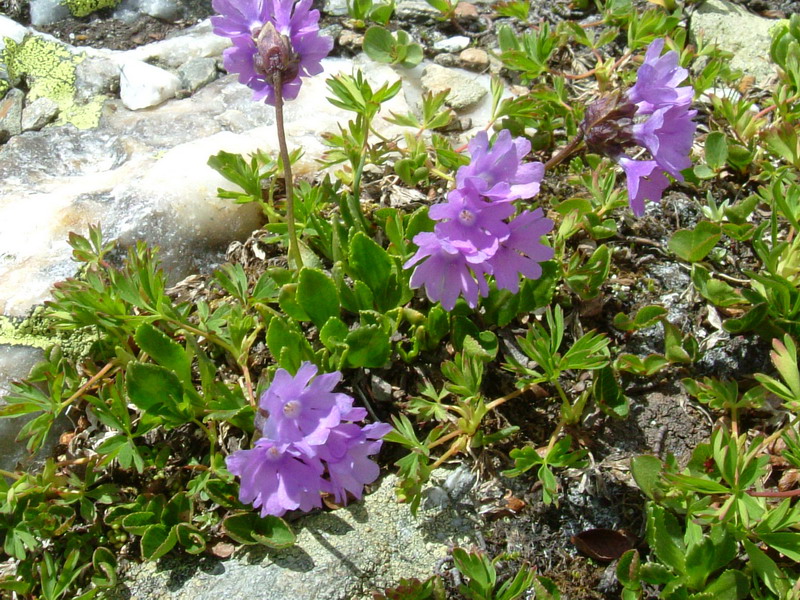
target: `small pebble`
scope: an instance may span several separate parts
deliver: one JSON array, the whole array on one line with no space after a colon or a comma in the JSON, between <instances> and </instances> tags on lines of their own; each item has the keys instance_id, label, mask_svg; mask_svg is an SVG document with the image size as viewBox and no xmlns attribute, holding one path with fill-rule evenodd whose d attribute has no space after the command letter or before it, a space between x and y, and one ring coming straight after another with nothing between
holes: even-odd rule
<instances>
[{"instance_id":1,"label":"small pebble","mask_svg":"<svg viewBox=\"0 0 800 600\"><path fill-rule=\"evenodd\" d=\"M350 30L345 30L340 34L338 42L340 46L352 50L360 50L363 44L364 36L356 33Z\"/></svg>"},{"instance_id":2,"label":"small pebble","mask_svg":"<svg viewBox=\"0 0 800 600\"><path fill-rule=\"evenodd\" d=\"M460 20L477 20L479 16L477 8L470 2L459 2L454 11L455 17Z\"/></svg>"},{"instance_id":3,"label":"small pebble","mask_svg":"<svg viewBox=\"0 0 800 600\"><path fill-rule=\"evenodd\" d=\"M479 48L468 48L459 53L459 60L464 68L476 71L482 71L489 67L489 57L487 52Z\"/></svg>"}]
</instances>

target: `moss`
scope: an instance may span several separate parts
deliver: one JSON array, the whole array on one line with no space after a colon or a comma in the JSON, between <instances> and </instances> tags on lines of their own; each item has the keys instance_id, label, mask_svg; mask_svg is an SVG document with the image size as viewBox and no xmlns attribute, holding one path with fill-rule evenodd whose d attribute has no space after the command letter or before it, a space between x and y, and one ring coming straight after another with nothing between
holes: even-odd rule
<instances>
[{"instance_id":1,"label":"moss","mask_svg":"<svg viewBox=\"0 0 800 600\"><path fill-rule=\"evenodd\" d=\"M119 0L63 0L62 4L68 8L73 16L78 17L84 17L100 9L115 7L119 2Z\"/></svg>"},{"instance_id":2,"label":"moss","mask_svg":"<svg viewBox=\"0 0 800 600\"><path fill-rule=\"evenodd\" d=\"M83 105L75 104L76 67L87 57L84 53L74 54L63 44L36 36L27 36L20 44L7 37L5 41L6 46L0 54L0 63L5 63L11 84L24 80L28 87L28 100L34 100L40 97L47 97L58 104L60 112L58 124L71 123L77 127L83 129L94 127L99 123L100 114L104 98L99 97Z\"/></svg>"}]
</instances>

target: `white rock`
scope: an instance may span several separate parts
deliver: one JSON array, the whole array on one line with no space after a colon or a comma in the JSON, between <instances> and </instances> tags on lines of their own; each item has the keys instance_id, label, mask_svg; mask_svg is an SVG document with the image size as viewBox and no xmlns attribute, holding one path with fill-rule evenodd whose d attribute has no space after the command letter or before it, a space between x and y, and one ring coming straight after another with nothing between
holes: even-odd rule
<instances>
[{"instance_id":1,"label":"white rock","mask_svg":"<svg viewBox=\"0 0 800 600\"><path fill-rule=\"evenodd\" d=\"M690 22L690 37L695 44L699 36L707 43L715 43L722 49L732 52L734 56L730 61L730 68L741 70L746 75L753 75L756 85L765 88L776 73L776 66L770 61L769 52L772 36L771 31L777 22L754 14L742 7L724 0L707 0L696 7Z\"/></svg>"},{"instance_id":2,"label":"white rock","mask_svg":"<svg viewBox=\"0 0 800 600\"><path fill-rule=\"evenodd\" d=\"M463 36L455 36L441 40L434 43L434 47L435 49L447 52L459 52L467 48L470 43L470 38Z\"/></svg>"},{"instance_id":3,"label":"white rock","mask_svg":"<svg viewBox=\"0 0 800 600\"><path fill-rule=\"evenodd\" d=\"M348 4L347 0L325 0L323 7L323 13L333 16L344 16L348 15Z\"/></svg>"},{"instance_id":4,"label":"white rock","mask_svg":"<svg viewBox=\"0 0 800 600\"><path fill-rule=\"evenodd\" d=\"M3 15L0 15L0 51L2 51L5 47L4 39L9 38L13 40L17 43L21 43L26 35L30 32L27 28L13 20Z\"/></svg>"},{"instance_id":5,"label":"white rock","mask_svg":"<svg viewBox=\"0 0 800 600\"><path fill-rule=\"evenodd\" d=\"M488 87L479 79L463 70L448 68L435 64L431 64L425 68L421 79L423 88L427 91L437 93L446 89L450 90L445 102L454 109L458 111L471 108L478 104L488 93Z\"/></svg>"},{"instance_id":6,"label":"white rock","mask_svg":"<svg viewBox=\"0 0 800 600\"><path fill-rule=\"evenodd\" d=\"M181 8L174 0L139 0L139 11L154 18L172 21L176 19L180 16Z\"/></svg>"},{"instance_id":7,"label":"white rock","mask_svg":"<svg viewBox=\"0 0 800 600\"><path fill-rule=\"evenodd\" d=\"M35 100L25 107L22 112L21 125L22 131L38 130L54 120L60 110L58 104L49 98L45 97L40 97Z\"/></svg>"},{"instance_id":8,"label":"white rock","mask_svg":"<svg viewBox=\"0 0 800 600\"><path fill-rule=\"evenodd\" d=\"M30 13L32 25L48 25L67 18L71 16L69 9L58 0L30 0Z\"/></svg>"},{"instance_id":9,"label":"white rock","mask_svg":"<svg viewBox=\"0 0 800 600\"><path fill-rule=\"evenodd\" d=\"M169 99L174 97L181 86L180 78L176 75L158 67L139 61L130 61L122 65L120 79L120 96L125 106L132 110L137 110L156 106Z\"/></svg>"},{"instance_id":10,"label":"white rock","mask_svg":"<svg viewBox=\"0 0 800 600\"><path fill-rule=\"evenodd\" d=\"M221 56L223 50L231 45L230 39L214 34L211 27L210 20L206 20L187 30L184 34L156 42L114 55L115 59L121 63L131 60L137 60L147 62L157 62L167 67L176 69L193 58Z\"/></svg>"}]
</instances>

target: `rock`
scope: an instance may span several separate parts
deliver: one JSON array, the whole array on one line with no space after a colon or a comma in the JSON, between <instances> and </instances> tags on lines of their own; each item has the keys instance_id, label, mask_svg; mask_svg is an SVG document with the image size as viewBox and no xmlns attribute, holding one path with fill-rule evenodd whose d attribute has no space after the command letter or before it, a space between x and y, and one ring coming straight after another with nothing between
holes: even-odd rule
<instances>
[{"instance_id":1,"label":"rock","mask_svg":"<svg viewBox=\"0 0 800 600\"><path fill-rule=\"evenodd\" d=\"M108 58L96 57L90 57L80 62L76 67L75 76L76 101L84 103L99 95L115 96L119 92L120 84L120 66Z\"/></svg>"},{"instance_id":2,"label":"rock","mask_svg":"<svg viewBox=\"0 0 800 600\"><path fill-rule=\"evenodd\" d=\"M460 65L459 59L455 55L448 53L437 54L434 58L434 63L443 67L459 67Z\"/></svg>"},{"instance_id":3,"label":"rock","mask_svg":"<svg viewBox=\"0 0 800 600\"><path fill-rule=\"evenodd\" d=\"M5 398L9 393L12 381L20 380L28 376L32 367L43 358L43 351L39 348L24 346L15 346L0 344L0 405L6 405ZM24 443L17 442L16 438L21 428L30 418L0 419L0 468L8 470L14 470L19 462L24 459L27 453Z\"/></svg>"},{"instance_id":4,"label":"rock","mask_svg":"<svg viewBox=\"0 0 800 600\"><path fill-rule=\"evenodd\" d=\"M452 53L459 52L469 46L471 39L465 36L456 36L440 40L434 43L434 49Z\"/></svg>"},{"instance_id":5,"label":"rock","mask_svg":"<svg viewBox=\"0 0 800 600\"><path fill-rule=\"evenodd\" d=\"M159 64L171 69L176 69L193 58L219 56L231 43L230 39L214 34L209 20L207 19L177 36L172 37L127 51L113 54L112 58L120 64L133 60Z\"/></svg>"},{"instance_id":6,"label":"rock","mask_svg":"<svg viewBox=\"0 0 800 600\"><path fill-rule=\"evenodd\" d=\"M5 48L5 39L9 38L13 40L17 43L22 43L24 38L29 32L28 28L5 16L0 15L0 52Z\"/></svg>"},{"instance_id":7,"label":"rock","mask_svg":"<svg viewBox=\"0 0 800 600\"><path fill-rule=\"evenodd\" d=\"M395 11L395 15L399 20L420 21L429 21L433 20L441 14L438 10L426 2L421 0L401 0L396 4Z\"/></svg>"},{"instance_id":8,"label":"rock","mask_svg":"<svg viewBox=\"0 0 800 600\"><path fill-rule=\"evenodd\" d=\"M207 166L209 156L223 150L248 154L259 148L274 155L277 151L273 107L252 100L252 91L231 75L216 80L186 99L173 99L146 111L129 111L118 101L109 101L98 128L80 131L70 126L56 126L16 136L0 148L0 242L0 313L22 316L34 305L48 299L52 284L76 273L67 237L71 230L85 235L89 223L100 223L107 239L120 238L126 245L138 240L158 245L171 282L196 272L207 272L219 263L229 242L247 238L263 221L257 205L239 205L217 198L217 188L236 189L233 185ZM320 136L352 118L351 114L328 103L325 79L338 72L351 73L355 67L361 68L374 90L398 78L392 67L360 58L356 60L325 59L325 73L304 81L298 98L286 105L286 126L290 147L302 147L305 153L297 167L298 177L314 175L320 170L317 161L327 149ZM405 115L411 109L402 93L386 103L374 124L380 133L393 138L404 130L385 121L392 111ZM31 205L36 207L35 218L31 218Z\"/></svg>"},{"instance_id":9,"label":"rock","mask_svg":"<svg viewBox=\"0 0 800 600\"><path fill-rule=\"evenodd\" d=\"M158 67L139 61L131 61L122 65L120 81L120 96L126 107L132 110L137 110L156 106L173 97L181 86L181 80L174 74Z\"/></svg>"},{"instance_id":10,"label":"rock","mask_svg":"<svg viewBox=\"0 0 800 600\"><path fill-rule=\"evenodd\" d=\"M482 71L489 67L489 55L485 50L478 48L468 48L459 53L459 59L462 66L467 69L475 71Z\"/></svg>"},{"instance_id":11,"label":"rock","mask_svg":"<svg viewBox=\"0 0 800 600\"><path fill-rule=\"evenodd\" d=\"M46 97L39 97L23 109L22 114L21 127L22 131L37 131L55 119L59 111L59 107L57 103Z\"/></svg>"},{"instance_id":12,"label":"rock","mask_svg":"<svg viewBox=\"0 0 800 600\"><path fill-rule=\"evenodd\" d=\"M25 96L24 92L16 88L11 88L0 102L0 143L7 141L8 139L21 133L22 129L22 113Z\"/></svg>"},{"instance_id":13,"label":"rock","mask_svg":"<svg viewBox=\"0 0 800 600\"><path fill-rule=\"evenodd\" d=\"M769 53L771 41L771 30L776 21L753 14L742 7L724 0L707 0L697 6L690 21L690 38L694 44L701 35L705 43L715 43L722 49L734 53L730 63L731 68L742 70L744 74L753 76L757 86L767 87L771 78L776 75L776 66L770 62Z\"/></svg>"},{"instance_id":14,"label":"rock","mask_svg":"<svg viewBox=\"0 0 800 600\"><path fill-rule=\"evenodd\" d=\"M461 70L447 68L434 64L425 68L421 80L422 85L425 91L436 93L446 89L450 90L446 103L455 110L463 110L474 106L486 95L488 90L472 76Z\"/></svg>"},{"instance_id":15,"label":"rock","mask_svg":"<svg viewBox=\"0 0 800 600\"><path fill-rule=\"evenodd\" d=\"M347 0L325 0L323 7L323 12L328 15L333 16L347 16L349 13Z\"/></svg>"},{"instance_id":16,"label":"rock","mask_svg":"<svg viewBox=\"0 0 800 600\"><path fill-rule=\"evenodd\" d=\"M48 25L72 17L68 7L62 3L62 0L30 0L30 12L31 24L35 26Z\"/></svg>"},{"instance_id":17,"label":"rock","mask_svg":"<svg viewBox=\"0 0 800 600\"><path fill-rule=\"evenodd\" d=\"M477 9L472 2L459 2L455 8L454 13L456 19L469 21L472 20L476 20L480 17Z\"/></svg>"},{"instance_id":18,"label":"rock","mask_svg":"<svg viewBox=\"0 0 800 600\"><path fill-rule=\"evenodd\" d=\"M124 574L113 598L139 600L215 600L222 597L234 599L252 597L256 588L259 600L364 600L372 598L372 592L397 583L400 578L426 578L433 575L437 561L448 556L453 545L475 544L475 524L457 510L421 507L416 517L412 516L408 505L397 503L394 490L397 480L394 475L387 475L375 492L366 496L363 501L335 511L318 513L302 518L293 525L297 535L297 545L284 550L250 549L225 562L213 559L176 558L159 568L155 563L136 565ZM434 476L446 476L448 471L437 471Z\"/></svg>"},{"instance_id":19,"label":"rock","mask_svg":"<svg viewBox=\"0 0 800 600\"><path fill-rule=\"evenodd\" d=\"M218 74L215 58L193 58L178 69L178 74L182 82L183 88L193 92L213 81L217 78Z\"/></svg>"},{"instance_id":20,"label":"rock","mask_svg":"<svg viewBox=\"0 0 800 600\"><path fill-rule=\"evenodd\" d=\"M338 40L338 44L343 47L353 51L360 51L363 45L364 36L356 33L350 30L343 30L339 36Z\"/></svg>"},{"instance_id":21,"label":"rock","mask_svg":"<svg viewBox=\"0 0 800 600\"><path fill-rule=\"evenodd\" d=\"M170 21L176 21L181 15L181 8L179 4L173 0L139 0L139 12L146 14L154 18Z\"/></svg>"}]
</instances>

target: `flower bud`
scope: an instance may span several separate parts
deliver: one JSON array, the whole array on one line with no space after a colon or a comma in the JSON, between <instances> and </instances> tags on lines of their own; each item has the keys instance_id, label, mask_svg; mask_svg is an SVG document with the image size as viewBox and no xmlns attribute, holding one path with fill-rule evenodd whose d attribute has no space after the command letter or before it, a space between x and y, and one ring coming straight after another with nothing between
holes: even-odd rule
<instances>
[{"instance_id":1,"label":"flower bud","mask_svg":"<svg viewBox=\"0 0 800 600\"><path fill-rule=\"evenodd\" d=\"M580 126L584 134L587 145L591 151L614 157L623 154L625 148L635 144L633 133L634 118L637 108L635 104L629 102L618 94L613 94L600 97L589 105L586 110L584 119Z\"/></svg>"},{"instance_id":2,"label":"flower bud","mask_svg":"<svg viewBox=\"0 0 800 600\"><path fill-rule=\"evenodd\" d=\"M272 22L267 22L262 28L256 39L257 52L254 58L254 67L256 72L264 76L269 82L273 82L276 76L280 76L282 81L290 81L297 77L299 66L299 56L294 52L289 37L279 33Z\"/></svg>"}]
</instances>

